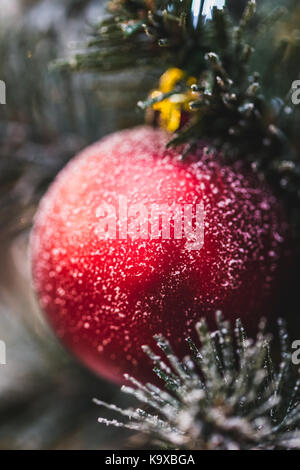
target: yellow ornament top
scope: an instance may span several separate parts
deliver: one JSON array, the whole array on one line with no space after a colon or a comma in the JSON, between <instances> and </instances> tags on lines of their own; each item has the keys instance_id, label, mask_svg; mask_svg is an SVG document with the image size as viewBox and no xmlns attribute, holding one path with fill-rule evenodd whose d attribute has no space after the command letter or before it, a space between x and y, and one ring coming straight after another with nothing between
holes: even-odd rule
<instances>
[{"instance_id":1,"label":"yellow ornament top","mask_svg":"<svg viewBox=\"0 0 300 470\"><path fill-rule=\"evenodd\" d=\"M171 96L154 103L152 106L153 109L160 112L159 121L160 126L170 132L175 132L180 127L182 114L184 112L191 112L189 104L193 99L193 93L191 89L183 93L177 93L171 94ZM161 77L159 83L159 89L152 92L150 96L151 99L158 98L173 91L176 86L180 81L184 81L189 87L197 82L195 77L187 77L185 72L178 68L169 68Z\"/></svg>"}]
</instances>

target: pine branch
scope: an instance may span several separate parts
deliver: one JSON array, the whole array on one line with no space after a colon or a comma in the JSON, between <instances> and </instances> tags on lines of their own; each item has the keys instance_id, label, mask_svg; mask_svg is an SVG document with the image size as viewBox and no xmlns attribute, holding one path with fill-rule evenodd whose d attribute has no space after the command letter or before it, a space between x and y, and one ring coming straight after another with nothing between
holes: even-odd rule
<instances>
[{"instance_id":1,"label":"pine branch","mask_svg":"<svg viewBox=\"0 0 300 470\"><path fill-rule=\"evenodd\" d=\"M167 340L158 334L155 339L167 361L157 356L147 347L142 348L152 361L156 375L164 382L164 388L160 388L150 383L143 385L133 378L125 375L126 380L131 382L133 387L124 386L122 390L142 403L143 407L135 409L122 409L95 399L96 403L128 419L124 422L99 418L100 423L126 428L146 434L149 438L150 444L157 443L161 448L193 450L198 449L300 449L300 379L292 363L289 342L284 323L280 321L281 356L279 370L276 370L270 354L271 339L265 332L265 321L261 322L256 341L247 340L241 321L237 320L233 335L229 322L223 320L220 311L217 315L218 330L213 332L208 330L205 320L201 320L196 326L201 347L188 340L193 357L185 357L181 362L176 356Z\"/></svg>"},{"instance_id":2,"label":"pine branch","mask_svg":"<svg viewBox=\"0 0 300 470\"><path fill-rule=\"evenodd\" d=\"M214 9L211 19L200 14L196 18L192 0L165 2L161 0L152 1L146 0L114 0L107 5L111 15L94 28L91 39L84 50L68 62L64 61L58 63L60 67L79 71L86 70L102 72L114 71L141 66L165 69L169 67L179 67L187 76L195 76L197 84L192 86L179 81L169 94L169 98L180 93L193 95L185 106L190 108L188 124L177 131L175 138L170 138L172 146L184 142L192 143L199 138L208 139L231 160L244 159L257 168L289 204L299 207L300 167L298 130L300 119L300 110L291 104L291 84L300 74L300 68L295 58L299 50L299 45L292 34L278 42L288 25L295 27L298 10L294 0L278 3L276 7L267 1L256 11L256 1L249 0L240 21L236 22L227 9ZM142 103L142 109L153 106L153 101L148 99ZM156 102L165 100L166 96L162 93ZM281 5L290 6L290 12ZM284 81L280 74L285 70Z\"/></svg>"}]
</instances>

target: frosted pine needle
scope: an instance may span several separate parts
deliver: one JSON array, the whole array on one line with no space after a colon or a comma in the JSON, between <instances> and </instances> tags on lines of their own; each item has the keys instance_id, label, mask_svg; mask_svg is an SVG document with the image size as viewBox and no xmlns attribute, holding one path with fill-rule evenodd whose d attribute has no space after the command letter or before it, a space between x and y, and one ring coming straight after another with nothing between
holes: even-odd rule
<instances>
[{"instance_id":1,"label":"frosted pine needle","mask_svg":"<svg viewBox=\"0 0 300 470\"><path fill-rule=\"evenodd\" d=\"M219 311L217 317L218 330L210 333L205 320L201 320L196 326L201 346L196 346L191 339L187 340L191 350L191 357L185 357L182 361L175 355L169 342L159 334L155 338L166 359L162 359L145 346L144 351L151 359L154 365L154 371L164 384L162 389L150 383L143 385L135 379L126 375L126 380L132 383L133 387L125 386L121 389L126 393L132 395L152 412L139 408L121 409L114 405L107 404L99 400L94 401L128 419L124 422L99 418L99 423L128 428L148 435L151 443L158 443L162 448L184 449L300 449L300 380L292 360L287 332L283 321L279 322L279 330L281 346L281 359L277 372L273 363L270 352L271 337L265 334L265 321L261 322L256 340L247 339L241 321L237 320L233 334L229 322L223 320Z\"/></svg>"}]
</instances>

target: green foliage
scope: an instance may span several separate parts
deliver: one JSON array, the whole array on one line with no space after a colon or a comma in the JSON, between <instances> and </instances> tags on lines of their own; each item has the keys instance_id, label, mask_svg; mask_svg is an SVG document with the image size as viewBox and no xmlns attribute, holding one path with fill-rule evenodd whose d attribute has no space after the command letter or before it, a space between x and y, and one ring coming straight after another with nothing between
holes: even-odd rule
<instances>
[{"instance_id":1,"label":"green foliage","mask_svg":"<svg viewBox=\"0 0 300 470\"><path fill-rule=\"evenodd\" d=\"M231 331L229 322L223 320L221 314L217 313L218 330L210 333L204 319L196 326L201 346L198 348L192 341L188 340L193 358L187 357L180 361L176 356L167 340L160 336L156 336L157 344L167 359L167 363L147 347L143 349L153 362L155 374L165 383L165 390L150 383L143 385L133 378L125 376L127 380L132 382L134 387L123 386L123 391L136 397L147 408L123 409L95 399L96 403L129 418L125 423L99 418L100 423L122 427L144 433L149 437L149 445L157 444L161 447L173 449L213 449L237 450L256 449L300 449L300 379L296 379L296 367L292 365L289 340L283 322L280 322L281 360L279 370L275 369L270 352L270 337L263 332L265 324L262 320L256 342L247 339L241 322L237 320L234 336Z\"/></svg>"},{"instance_id":2,"label":"green foliage","mask_svg":"<svg viewBox=\"0 0 300 470\"><path fill-rule=\"evenodd\" d=\"M258 12L254 0L248 2L242 17L238 23L226 8L222 10L214 8L212 20L200 16L197 25L191 11L192 0L166 2L161 0L114 0L107 5L111 14L99 24L95 25L92 36L85 49L68 62L59 62L60 66L75 70L112 71L143 66L149 69L175 67L182 68L188 76L196 76L198 85L193 87L195 99L190 102L191 118L171 141L171 146L184 141L191 145L199 138L209 139L212 145L222 150L229 159L245 159L248 163L257 168L291 206L298 207L300 194L300 174L298 129L300 121L300 109L291 103L291 83L299 77L300 67L298 60L300 43L297 34L297 21L300 11L295 0L276 1L276 7L268 0L259 3ZM172 93L183 93L188 91L187 83L178 83ZM146 101L142 107L151 106L151 101Z\"/></svg>"}]
</instances>

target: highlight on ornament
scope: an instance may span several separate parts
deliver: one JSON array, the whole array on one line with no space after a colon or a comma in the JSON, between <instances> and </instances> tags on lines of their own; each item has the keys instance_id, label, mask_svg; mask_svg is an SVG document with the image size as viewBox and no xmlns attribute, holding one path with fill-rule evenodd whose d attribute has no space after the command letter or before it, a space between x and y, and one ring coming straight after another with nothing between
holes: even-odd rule
<instances>
[{"instance_id":1,"label":"highlight on ornament","mask_svg":"<svg viewBox=\"0 0 300 470\"><path fill-rule=\"evenodd\" d=\"M0 0L0 367L0 448L12 450L98 450L99 464L127 465L189 463L201 465L201 450L300 450L300 274L300 98L299 37L300 9L298 0L39 0Z\"/></svg>"}]
</instances>

